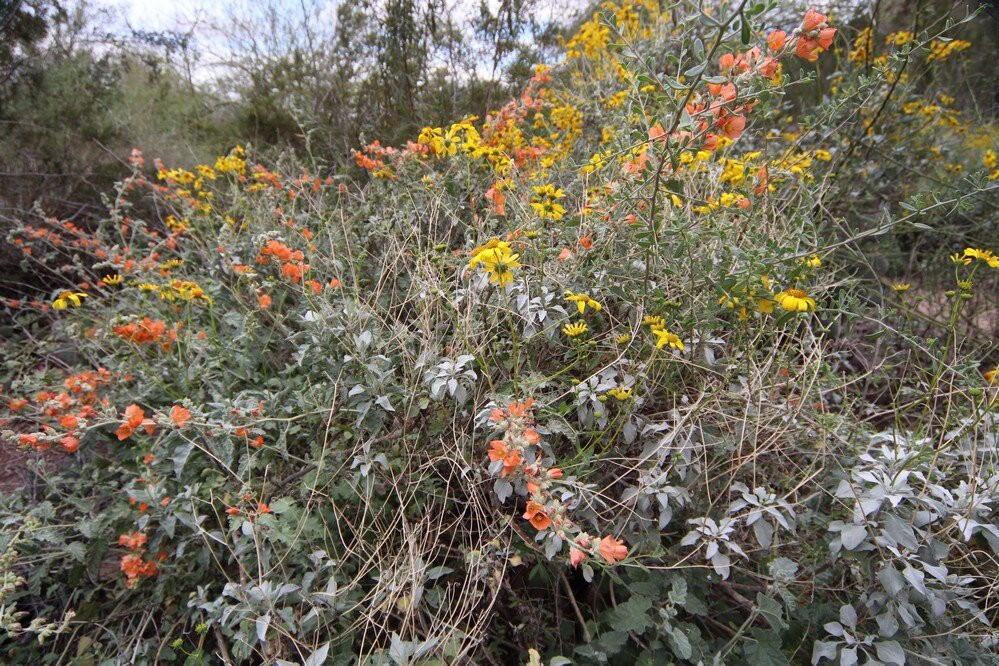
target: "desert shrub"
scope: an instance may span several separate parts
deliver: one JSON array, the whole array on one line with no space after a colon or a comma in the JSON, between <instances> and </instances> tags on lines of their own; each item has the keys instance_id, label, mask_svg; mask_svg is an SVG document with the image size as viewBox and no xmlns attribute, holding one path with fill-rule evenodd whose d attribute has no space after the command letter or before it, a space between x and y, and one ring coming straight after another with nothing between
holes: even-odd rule
<instances>
[{"instance_id":1,"label":"desert shrub","mask_svg":"<svg viewBox=\"0 0 999 666\"><path fill-rule=\"evenodd\" d=\"M898 274L869 272L867 238L938 234L927 220L995 198L994 169L971 152L954 155L974 177L940 174L919 184L923 193L844 220L832 212L858 174L842 168L851 147L840 122L875 109L886 73L856 68L844 56L838 80L800 127L780 120L785 88L816 85L811 75L788 73L798 60L817 62L837 47L834 27L814 9L773 31L764 3L703 13L626 0L583 21L558 66L537 68L521 94L487 116L423 129L402 147L373 142L353 155L365 183L315 169L291 155L267 162L243 146L189 171L131 157L132 173L109 194L109 212L93 233L58 219L20 226L9 237L26 262L57 274L45 299L5 302L23 341L5 346L6 443L34 452L28 483L2 497L6 624L37 617L43 643L18 627L3 644L9 660L320 663L821 663L992 663L995 638L996 377L994 340L968 332L961 317L995 289L999 259L964 233L931 266L945 286L946 317L926 321ZM913 38L921 54L940 36Z\"/></svg>"}]
</instances>

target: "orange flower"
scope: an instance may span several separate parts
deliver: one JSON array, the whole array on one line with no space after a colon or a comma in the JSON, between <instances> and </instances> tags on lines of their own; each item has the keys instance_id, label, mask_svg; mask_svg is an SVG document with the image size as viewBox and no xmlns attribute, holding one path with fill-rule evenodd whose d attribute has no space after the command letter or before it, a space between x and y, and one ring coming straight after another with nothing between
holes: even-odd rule
<instances>
[{"instance_id":1,"label":"orange flower","mask_svg":"<svg viewBox=\"0 0 999 666\"><path fill-rule=\"evenodd\" d=\"M143 427L148 435L152 435L155 430L155 423L150 419L146 419L142 408L134 403L125 409L125 422L118 428L116 433L120 441L123 441L131 436L138 427Z\"/></svg>"},{"instance_id":2,"label":"orange flower","mask_svg":"<svg viewBox=\"0 0 999 666\"><path fill-rule=\"evenodd\" d=\"M746 126L746 117L741 114L735 114L726 112L719 117L716 124L728 138L735 139L741 136Z\"/></svg>"},{"instance_id":3,"label":"orange flower","mask_svg":"<svg viewBox=\"0 0 999 666\"><path fill-rule=\"evenodd\" d=\"M770 34L767 39L767 44L770 51L775 52L781 51L785 46L787 39L787 33L781 30L776 30Z\"/></svg>"},{"instance_id":4,"label":"orange flower","mask_svg":"<svg viewBox=\"0 0 999 666\"><path fill-rule=\"evenodd\" d=\"M191 418L191 411L179 405L175 405L170 408L170 418L178 428L183 428Z\"/></svg>"},{"instance_id":5,"label":"orange flower","mask_svg":"<svg viewBox=\"0 0 999 666\"><path fill-rule=\"evenodd\" d=\"M255 448L261 448L264 443L264 438L261 436L257 436L255 439L250 441L249 445Z\"/></svg>"},{"instance_id":6,"label":"orange flower","mask_svg":"<svg viewBox=\"0 0 999 666\"><path fill-rule=\"evenodd\" d=\"M544 512L545 506L532 500L528 501L525 513L523 514L523 518L529 521L535 529L540 531L548 528L551 524L551 518Z\"/></svg>"},{"instance_id":7,"label":"orange flower","mask_svg":"<svg viewBox=\"0 0 999 666\"><path fill-rule=\"evenodd\" d=\"M509 416L512 418L521 418L529 415L530 410L533 406L534 402L533 398L528 398L522 403L513 402L509 405L508 410Z\"/></svg>"},{"instance_id":8,"label":"orange flower","mask_svg":"<svg viewBox=\"0 0 999 666\"><path fill-rule=\"evenodd\" d=\"M225 513L229 515L237 515L240 511L238 507L235 506L231 506L226 509Z\"/></svg>"},{"instance_id":9,"label":"orange flower","mask_svg":"<svg viewBox=\"0 0 999 666\"><path fill-rule=\"evenodd\" d=\"M594 245L591 235L588 233L580 238L579 243L580 246L587 250L592 249Z\"/></svg>"},{"instance_id":10,"label":"orange flower","mask_svg":"<svg viewBox=\"0 0 999 666\"><path fill-rule=\"evenodd\" d=\"M8 402L8 408L13 412L18 412L28 404L28 401L25 399L15 399Z\"/></svg>"},{"instance_id":11,"label":"orange flower","mask_svg":"<svg viewBox=\"0 0 999 666\"><path fill-rule=\"evenodd\" d=\"M510 449L503 440L493 440L490 444L491 447L488 453L489 458L493 461L503 461L503 467L501 471L501 476L505 476L515 470L522 463L522 457L520 452L514 449Z\"/></svg>"},{"instance_id":12,"label":"orange flower","mask_svg":"<svg viewBox=\"0 0 999 666\"><path fill-rule=\"evenodd\" d=\"M524 438L531 444L537 444L540 440L540 436L535 429L528 429L523 432Z\"/></svg>"},{"instance_id":13,"label":"orange flower","mask_svg":"<svg viewBox=\"0 0 999 666\"><path fill-rule=\"evenodd\" d=\"M801 30L804 32L810 32L826 23L826 16L817 12L814 8L810 8L806 13L801 24Z\"/></svg>"},{"instance_id":14,"label":"orange flower","mask_svg":"<svg viewBox=\"0 0 999 666\"><path fill-rule=\"evenodd\" d=\"M72 453L76 451L79 446L79 441L77 437L71 435L67 435L60 439L60 443L63 448L68 452Z\"/></svg>"},{"instance_id":15,"label":"orange flower","mask_svg":"<svg viewBox=\"0 0 999 666\"><path fill-rule=\"evenodd\" d=\"M623 559L628 555L628 550L621 540L617 540L610 536L605 536L599 541L597 549L599 554L606 560L608 564L613 564L618 561Z\"/></svg>"},{"instance_id":16,"label":"orange flower","mask_svg":"<svg viewBox=\"0 0 999 666\"><path fill-rule=\"evenodd\" d=\"M148 576L150 577L158 575L158 568L156 562L151 560L145 561L138 555L133 553L125 555L121 558L120 569L126 574L126 586L130 588L136 584L139 576Z\"/></svg>"},{"instance_id":17,"label":"orange flower","mask_svg":"<svg viewBox=\"0 0 999 666\"><path fill-rule=\"evenodd\" d=\"M137 550L143 547L148 542L148 535L137 531L129 534L123 534L119 536L118 545L123 546L131 550Z\"/></svg>"},{"instance_id":18,"label":"orange flower","mask_svg":"<svg viewBox=\"0 0 999 666\"><path fill-rule=\"evenodd\" d=\"M571 249L567 248L563 248L558 257L558 259L561 263L567 260L573 255Z\"/></svg>"},{"instance_id":19,"label":"orange flower","mask_svg":"<svg viewBox=\"0 0 999 666\"><path fill-rule=\"evenodd\" d=\"M570 550L569 560L572 567L576 568L581 563L585 560L587 556L585 552L574 547L571 547Z\"/></svg>"},{"instance_id":20,"label":"orange flower","mask_svg":"<svg viewBox=\"0 0 999 666\"><path fill-rule=\"evenodd\" d=\"M272 303L272 298L266 293L258 295L258 304L261 309L268 309Z\"/></svg>"},{"instance_id":21,"label":"orange flower","mask_svg":"<svg viewBox=\"0 0 999 666\"><path fill-rule=\"evenodd\" d=\"M263 514L268 514L273 513L269 506L263 502L258 503L257 513L262 515Z\"/></svg>"},{"instance_id":22,"label":"orange flower","mask_svg":"<svg viewBox=\"0 0 999 666\"><path fill-rule=\"evenodd\" d=\"M75 430L78 426L78 418L74 415L68 414L60 417L59 422L62 427L68 430Z\"/></svg>"}]
</instances>

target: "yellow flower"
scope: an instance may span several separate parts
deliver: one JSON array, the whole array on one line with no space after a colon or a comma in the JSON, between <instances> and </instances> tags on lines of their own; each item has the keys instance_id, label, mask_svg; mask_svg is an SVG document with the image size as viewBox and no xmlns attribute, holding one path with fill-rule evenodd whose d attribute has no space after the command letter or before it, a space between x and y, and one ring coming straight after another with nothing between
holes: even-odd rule
<instances>
[{"instance_id":1,"label":"yellow flower","mask_svg":"<svg viewBox=\"0 0 999 666\"><path fill-rule=\"evenodd\" d=\"M63 291L52 303L53 308L58 310L65 309L71 305L74 307L80 307L82 304L82 299L86 298L87 294L80 292Z\"/></svg>"},{"instance_id":2,"label":"yellow flower","mask_svg":"<svg viewBox=\"0 0 999 666\"><path fill-rule=\"evenodd\" d=\"M469 264L469 268L482 267L489 275L489 281L500 286L504 286L511 283L513 279L513 269L521 269L521 264L517 261L519 254L513 253L508 243L494 239L484 247L474 252Z\"/></svg>"},{"instance_id":3,"label":"yellow flower","mask_svg":"<svg viewBox=\"0 0 999 666\"><path fill-rule=\"evenodd\" d=\"M737 296L732 296L728 294L723 294L718 300L719 305L732 309L737 306L740 302L740 298Z\"/></svg>"},{"instance_id":4,"label":"yellow flower","mask_svg":"<svg viewBox=\"0 0 999 666\"><path fill-rule=\"evenodd\" d=\"M910 283L896 283L891 286L893 290L898 293L902 293L908 291L911 287Z\"/></svg>"},{"instance_id":5,"label":"yellow flower","mask_svg":"<svg viewBox=\"0 0 999 666\"><path fill-rule=\"evenodd\" d=\"M950 255L950 259L957 264L969 265L973 259L965 256L959 253L955 253Z\"/></svg>"},{"instance_id":6,"label":"yellow flower","mask_svg":"<svg viewBox=\"0 0 999 666\"><path fill-rule=\"evenodd\" d=\"M805 261L807 265L812 268L817 268L822 266L822 262L820 258L817 254L814 254Z\"/></svg>"},{"instance_id":7,"label":"yellow flower","mask_svg":"<svg viewBox=\"0 0 999 666\"><path fill-rule=\"evenodd\" d=\"M575 294L567 289L565 295L566 300L572 302L576 303L579 313L583 314L587 306L597 311L602 311L602 305L590 297L585 293Z\"/></svg>"},{"instance_id":8,"label":"yellow flower","mask_svg":"<svg viewBox=\"0 0 999 666\"><path fill-rule=\"evenodd\" d=\"M791 289L787 289L777 294L775 297L776 302L785 310L802 312L815 310L816 302L801 289Z\"/></svg>"},{"instance_id":9,"label":"yellow flower","mask_svg":"<svg viewBox=\"0 0 999 666\"><path fill-rule=\"evenodd\" d=\"M607 391L607 395L613 397L619 401L624 401L628 399L632 396L633 390L632 388L615 387Z\"/></svg>"},{"instance_id":10,"label":"yellow flower","mask_svg":"<svg viewBox=\"0 0 999 666\"><path fill-rule=\"evenodd\" d=\"M560 330L572 339L586 332L588 327L586 323L582 321L566 325Z\"/></svg>"},{"instance_id":11,"label":"yellow flower","mask_svg":"<svg viewBox=\"0 0 999 666\"><path fill-rule=\"evenodd\" d=\"M962 290L967 291L971 290L973 284L971 280L959 280L956 285Z\"/></svg>"},{"instance_id":12,"label":"yellow flower","mask_svg":"<svg viewBox=\"0 0 999 666\"><path fill-rule=\"evenodd\" d=\"M219 157L216 161L214 167L216 171L225 174L231 173L244 176L246 172L245 151L242 146L236 146L227 156ZM193 173L191 179L193 182Z\"/></svg>"},{"instance_id":13,"label":"yellow flower","mask_svg":"<svg viewBox=\"0 0 999 666\"><path fill-rule=\"evenodd\" d=\"M757 299L757 307L760 312L766 314L772 314L774 310L774 301L769 299Z\"/></svg>"},{"instance_id":14,"label":"yellow flower","mask_svg":"<svg viewBox=\"0 0 999 666\"><path fill-rule=\"evenodd\" d=\"M156 284L145 282L138 284L138 288L143 292L153 292L158 290L159 288Z\"/></svg>"},{"instance_id":15,"label":"yellow flower","mask_svg":"<svg viewBox=\"0 0 999 666\"><path fill-rule=\"evenodd\" d=\"M530 204L541 219L550 218L556 220L560 219L564 216L566 209L556 201L565 197L564 191L560 188L556 189L552 184L533 187L534 195Z\"/></svg>"},{"instance_id":16,"label":"yellow flower","mask_svg":"<svg viewBox=\"0 0 999 666\"><path fill-rule=\"evenodd\" d=\"M628 333L623 333L615 338L615 343L620 344L626 344L631 341L631 337Z\"/></svg>"},{"instance_id":17,"label":"yellow flower","mask_svg":"<svg viewBox=\"0 0 999 666\"><path fill-rule=\"evenodd\" d=\"M986 382L991 385L994 384L999 383L999 365L994 369L990 370L983 373L983 376Z\"/></svg>"},{"instance_id":18,"label":"yellow flower","mask_svg":"<svg viewBox=\"0 0 999 666\"><path fill-rule=\"evenodd\" d=\"M983 164L987 169L992 170L996 168L997 164L999 164L999 158L994 150L989 149L984 152L982 160Z\"/></svg>"},{"instance_id":19,"label":"yellow flower","mask_svg":"<svg viewBox=\"0 0 999 666\"><path fill-rule=\"evenodd\" d=\"M977 259L984 261L992 268L999 268L999 256L994 255L991 250L983 250L971 248L966 248L963 253L964 257L967 259L964 263L970 263L970 260Z\"/></svg>"},{"instance_id":20,"label":"yellow flower","mask_svg":"<svg viewBox=\"0 0 999 666\"><path fill-rule=\"evenodd\" d=\"M648 325L653 329L665 327L665 320L660 316L645 316L643 319L643 325Z\"/></svg>"},{"instance_id":21,"label":"yellow flower","mask_svg":"<svg viewBox=\"0 0 999 666\"><path fill-rule=\"evenodd\" d=\"M469 269L474 269L482 260L478 258L479 255L488 250L492 250L498 248L507 252L511 252L512 250L509 243L495 238L489 240L486 244L474 248L470 253Z\"/></svg>"},{"instance_id":22,"label":"yellow flower","mask_svg":"<svg viewBox=\"0 0 999 666\"><path fill-rule=\"evenodd\" d=\"M668 346L678 350L683 351L685 348L684 344L680 338L676 335L663 328L653 328L652 332L656 337L656 347L661 348L668 345Z\"/></svg>"}]
</instances>

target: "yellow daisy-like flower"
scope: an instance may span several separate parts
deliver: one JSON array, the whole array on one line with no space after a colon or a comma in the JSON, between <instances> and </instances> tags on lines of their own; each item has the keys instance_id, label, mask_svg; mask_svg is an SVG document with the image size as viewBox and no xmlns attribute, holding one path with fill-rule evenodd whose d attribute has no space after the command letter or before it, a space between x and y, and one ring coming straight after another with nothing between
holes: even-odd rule
<instances>
[{"instance_id":1,"label":"yellow daisy-like flower","mask_svg":"<svg viewBox=\"0 0 999 666\"><path fill-rule=\"evenodd\" d=\"M807 265L812 268L817 268L822 266L822 262L820 258L817 254L814 254L806 260Z\"/></svg>"},{"instance_id":2,"label":"yellow daisy-like flower","mask_svg":"<svg viewBox=\"0 0 999 666\"><path fill-rule=\"evenodd\" d=\"M632 388L615 387L607 391L607 395L609 395L619 401L624 401L628 399L632 396L633 390Z\"/></svg>"},{"instance_id":3,"label":"yellow daisy-like flower","mask_svg":"<svg viewBox=\"0 0 999 666\"><path fill-rule=\"evenodd\" d=\"M665 327L665 320L660 316L645 316L643 319L643 325L648 325L653 329Z\"/></svg>"},{"instance_id":4,"label":"yellow daisy-like flower","mask_svg":"<svg viewBox=\"0 0 999 666\"><path fill-rule=\"evenodd\" d=\"M534 195L530 204L541 219L550 218L555 220L559 220L564 216L566 209L557 201L565 196L564 191L560 188L555 188L552 184L533 187Z\"/></svg>"},{"instance_id":5,"label":"yellow daisy-like flower","mask_svg":"<svg viewBox=\"0 0 999 666\"><path fill-rule=\"evenodd\" d=\"M757 308L761 313L768 314L772 314L774 310L774 301L769 299L757 299Z\"/></svg>"},{"instance_id":6,"label":"yellow daisy-like flower","mask_svg":"<svg viewBox=\"0 0 999 666\"><path fill-rule=\"evenodd\" d=\"M631 341L631 337L628 333L623 333L615 338L615 343L621 345L626 344Z\"/></svg>"},{"instance_id":7,"label":"yellow daisy-like flower","mask_svg":"<svg viewBox=\"0 0 999 666\"><path fill-rule=\"evenodd\" d=\"M576 303L579 313L584 314L586 307L589 307L596 311L602 311L602 305L585 293L575 294L571 291L565 290L565 300Z\"/></svg>"},{"instance_id":8,"label":"yellow daisy-like flower","mask_svg":"<svg viewBox=\"0 0 999 666\"><path fill-rule=\"evenodd\" d=\"M806 294L803 290L793 288L784 290L775 296L775 301L784 309L790 311L802 312L815 310L816 304L814 300Z\"/></svg>"},{"instance_id":9,"label":"yellow daisy-like flower","mask_svg":"<svg viewBox=\"0 0 999 666\"><path fill-rule=\"evenodd\" d=\"M656 344L657 349L668 345L670 347L681 351L685 350L684 342L676 335L663 328L654 328L651 332L657 337Z\"/></svg>"},{"instance_id":10,"label":"yellow daisy-like flower","mask_svg":"<svg viewBox=\"0 0 999 666\"><path fill-rule=\"evenodd\" d=\"M120 274L111 274L103 277L101 281L105 284L109 286L113 286L120 285L123 281L124 277Z\"/></svg>"},{"instance_id":11,"label":"yellow daisy-like flower","mask_svg":"<svg viewBox=\"0 0 999 666\"><path fill-rule=\"evenodd\" d=\"M957 264L969 265L973 260L971 257L968 257L960 253L955 253L950 255L950 259Z\"/></svg>"},{"instance_id":12,"label":"yellow daisy-like flower","mask_svg":"<svg viewBox=\"0 0 999 666\"><path fill-rule=\"evenodd\" d=\"M481 261L479 255L488 250L500 249L508 252L512 252L511 245L507 242L494 238L486 243L473 249L470 253L469 269L474 269Z\"/></svg>"},{"instance_id":13,"label":"yellow daisy-like flower","mask_svg":"<svg viewBox=\"0 0 999 666\"><path fill-rule=\"evenodd\" d=\"M983 373L983 377L988 384L991 385L999 383L999 365L994 369L990 370Z\"/></svg>"},{"instance_id":14,"label":"yellow daisy-like flower","mask_svg":"<svg viewBox=\"0 0 999 666\"><path fill-rule=\"evenodd\" d=\"M976 259L984 261L992 268L999 268L999 256L994 255L992 251L970 248L966 248L963 253L964 257L969 260Z\"/></svg>"},{"instance_id":15,"label":"yellow daisy-like flower","mask_svg":"<svg viewBox=\"0 0 999 666\"><path fill-rule=\"evenodd\" d=\"M898 293L902 293L908 291L911 287L911 283L896 283L891 286L893 290Z\"/></svg>"},{"instance_id":16,"label":"yellow daisy-like flower","mask_svg":"<svg viewBox=\"0 0 999 666\"><path fill-rule=\"evenodd\" d=\"M518 261L519 254L512 252L508 243L496 240L492 247L487 246L473 253L469 268L482 267L489 275L489 281L500 286L509 285L513 280L513 270L523 267Z\"/></svg>"},{"instance_id":17,"label":"yellow daisy-like flower","mask_svg":"<svg viewBox=\"0 0 999 666\"><path fill-rule=\"evenodd\" d=\"M159 286L155 284L147 282L143 282L138 285L139 290L143 292L153 292L159 290Z\"/></svg>"},{"instance_id":18,"label":"yellow daisy-like flower","mask_svg":"<svg viewBox=\"0 0 999 666\"><path fill-rule=\"evenodd\" d=\"M571 338L574 338L585 333L588 329L587 324L582 321L568 324L561 329L564 334Z\"/></svg>"},{"instance_id":19,"label":"yellow daisy-like flower","mask_svg":"<svg viewBox=\"0 0 999 666\"><path fill-rule=\"evenodd\" d=\"M80 307L82 304L82 299L86 298L87 294L80 292L63 291L52 303L52 308L59 310L68 308L71 304L74 307Z\"/></svg>"}]
</instances>

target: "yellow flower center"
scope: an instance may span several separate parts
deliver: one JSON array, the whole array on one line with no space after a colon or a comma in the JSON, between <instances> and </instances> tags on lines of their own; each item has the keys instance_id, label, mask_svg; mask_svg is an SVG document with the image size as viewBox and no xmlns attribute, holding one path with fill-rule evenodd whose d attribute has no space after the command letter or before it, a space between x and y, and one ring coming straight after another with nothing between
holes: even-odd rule
<instances>
[{"instance_id":1,"label":"yellow flower center","mask_svg":"<svg viewBox=\"0 0 999 666\"><path fill-rule=\"evenodd\" d=\"M808 295L803 290L797 289L788 289L786 293L790 296L797 298L804 298Z\"/></svg>"}]
</instances>

